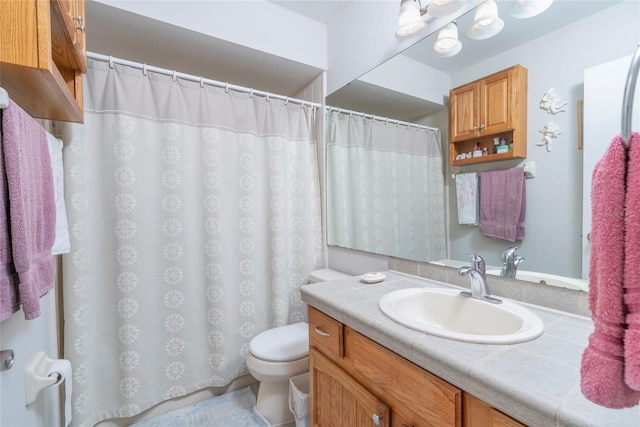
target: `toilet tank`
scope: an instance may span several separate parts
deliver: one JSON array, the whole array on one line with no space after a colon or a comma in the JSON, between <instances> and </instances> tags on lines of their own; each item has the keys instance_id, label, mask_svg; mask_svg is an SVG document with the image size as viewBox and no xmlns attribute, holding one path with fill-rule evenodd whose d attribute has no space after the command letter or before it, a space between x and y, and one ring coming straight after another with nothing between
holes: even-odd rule
<instances>
[{"instance_id":1,"label":"toilet tank","mask_svg":"<svg viewBox=\"0 0 640 427\"><path fill-rule=\"evenodd\" d=\"M315 283L329 281L337 280L350 277L352 276L334 270L328 269L320 269L322 270L317 270L310 273L309 278L309 283Z\"/></svg>"}]
</instances>

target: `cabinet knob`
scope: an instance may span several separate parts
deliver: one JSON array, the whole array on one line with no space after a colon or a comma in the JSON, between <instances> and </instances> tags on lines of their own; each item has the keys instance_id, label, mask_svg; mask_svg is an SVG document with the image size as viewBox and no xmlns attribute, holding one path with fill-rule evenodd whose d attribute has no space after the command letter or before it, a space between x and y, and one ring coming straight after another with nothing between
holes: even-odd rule
<instances>
[{"instance_id":1,"label":"cabinet knob","mask_svg":"<svg viewBox=\"0 0 640 427\"><path fill-rule=\"evenodd\" d=\"M480 129L484 129L485 127L484 123L483 125L482 123L480 126Z\"/></svg>"},{"instance_id":2,"label":"cabinet knob","mask_svg":"<svg viewBox=\"0 0 640 427\"><path fill-rule=\"evenodd\" d=\"M73 20L77 21L77 22L79 26L76 27L76 30L80 30L83 33L87 32L86 31L86 29L84 25L83 24L83 19L81 15L79 15L74 17L73 16Z\"/></svg>"},{"instance_id":3,"label":"cabinet knob","mask_svg":"<svg viewBox=\"0 0 640 427\"><path fill-rule=\"evenodd\" d=\"M373 414L372 418L374 425L379 426L381 423L381 419L379 415L375 414Z\"/></svg>"},{"instance_id":4,"label":"cabinet knob","mask_svg":"<svg viewBox=\"0 0 640 427\"><path fill-rule=\"evenodd\" d=\"M473 126L472 130L476 131L477 129L478 131L478 126Z\"/></svg>"}]
</instances>

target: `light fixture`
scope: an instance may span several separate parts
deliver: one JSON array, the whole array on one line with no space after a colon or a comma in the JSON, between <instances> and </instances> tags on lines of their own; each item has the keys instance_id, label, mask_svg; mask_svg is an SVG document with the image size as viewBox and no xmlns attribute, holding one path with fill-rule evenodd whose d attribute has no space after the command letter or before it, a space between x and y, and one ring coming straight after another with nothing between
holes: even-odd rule
<instances>
[{"instance_id":1,"label":"light fixture","mask_svg":"<svg viewBox=\"0 0 640 427\"><path fill-rule=\"evenodd\" d=\"M462 44L458 38L458 29L455 21L446 25L439 31L437 39L433 46L433 50L438 56L445 57L450 57L459 53L462 48Z\"/></svg>"},{"instance_id":2,"label":"light fixture","mask_svg":"<svg viewBox=\"0 0 640 427\"><path fill-rule=\"evenodd\" d=\"M553 0L518 0L511 6L511 15L516 18L523 19L532 17L537 15L545 11L553 2Z\"/></svg>"},{"instance_id":3,"label":"light fixture","mask_svg":"<svg viewBox=\"0 0 640 427\"><path fill-rule=\"evenodd\" d=\"M443 17L454 13L460 9L464 6L465 2L464 0L433 0L429 5L428 13L432 16L437 17Z\"/></svg>"},{"instance_id":4,"label":"light fixture","mask_svg":"<svg viewBox=\"0 0 640 427\"><path fill-rule=\"evenodd\" d=\"M504 26L504 21L498 17L498 13L497 6L494 0L486 0L478 6L475 12L474 21L467 31L469 38L476 40L483 40L494 36L502 30Z\"/></svg>"},{"instance_id":5,"label":"light fixture","mask_svg":"<svg viewBox=\"0 0 640 427\"><path fill-rule=\"evenodd\" d=\"M411 36L418 33L426 28L426 24L422 19L422 12L420 6L419 0L402 0L401 2L398 25L398 29L395 35L400 38Z\"/></svg>"}]
</instances>

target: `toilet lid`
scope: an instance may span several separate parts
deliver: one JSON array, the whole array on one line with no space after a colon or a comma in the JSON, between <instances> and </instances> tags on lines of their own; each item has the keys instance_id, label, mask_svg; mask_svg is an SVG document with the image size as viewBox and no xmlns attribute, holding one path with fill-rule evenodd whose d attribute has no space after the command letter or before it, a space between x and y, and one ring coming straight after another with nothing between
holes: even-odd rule
<instances>
[{"instance_id":1,"label":"toilet lid","mask_svg":"<svg viewBox=\"0 0 640 427\"><path fill-rule=\"evenodd\" d=\"M308 355L309 340L308 339L308 324L303 322L267 330L257 335L251 340L249 348L250 352L257 358L264 360L278 362L283 362L295 360L302 358Z\"/></svg>"}]
</instances>

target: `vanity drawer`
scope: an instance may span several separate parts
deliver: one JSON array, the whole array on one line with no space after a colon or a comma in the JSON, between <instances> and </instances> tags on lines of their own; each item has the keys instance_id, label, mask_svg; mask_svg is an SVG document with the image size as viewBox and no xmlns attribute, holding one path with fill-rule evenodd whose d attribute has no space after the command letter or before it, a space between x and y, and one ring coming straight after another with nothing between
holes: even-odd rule
<instances>
[{"instance_id":1,"label":"vanity drawer","mask_svg":"<svg viewBox=\"0 0 640 427\"><path fill-rule=\"evenodd\" d=\"M309 307L308 315L309 331L309 346L316 348L334 360L342 357L344 353L343 336L343 324L311 307Z\"/></svg>"},{"instance_id":2,"label":"vanity drawer","mask_svg":"<svg viewBox=\"0 0 640 427\"><path fill-rule=\"evenodd\" d=\"M462 391L454 386L417 366L409 361L349 328L345 327L345 359L357 380L380 396L384 396L387 403L393 411L404 407L403 413L415 414L420 421L414 425L423 425L449 427L462 425Z\"/></svg>"}]
</instances>

